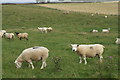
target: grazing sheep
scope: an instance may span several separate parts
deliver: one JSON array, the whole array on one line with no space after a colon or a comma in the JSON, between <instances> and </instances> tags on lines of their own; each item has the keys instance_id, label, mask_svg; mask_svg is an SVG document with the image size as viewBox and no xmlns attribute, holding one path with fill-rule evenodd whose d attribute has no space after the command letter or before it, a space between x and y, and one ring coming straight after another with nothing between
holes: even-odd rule
<instances>
[{"instance_id":1,"label":"grazing sheep","mask_svg":"<svg viewBox=\"0 0 120 80\"><path fill-rule=\"evenodd\" d=\"M108 18L108 16L104 16L104 18Z\"/></svg>"},{"instance_id":2,"label":"grazing sheep","mask_svg":"<svg viewBox=\"0 0 120 80\"><path fill-rule=\"evenodd\" d=\"M47 28L45 27L38 27L38 31L39 30L43 33L47 33Z\"/></svg>"},{"instance_id":3,"label":"grazing sheep","mask_svg":"<svg viewBox=\"0 0 120 80\"><path fill-rule=\"evenodd\" d=\"M48 27L47 29L50 33L53 29L51 27Z\"/></svg>"},{"instance_id":4,"label":"grazing sheep","mask_svg":"<svg viewBox=\"0 0 120 80\"><path fill-rule=\"evenodd\" d=\"M115 43L118 44L120 44L120 38L116 38L116 39Z\"/></svg>"},{"instance_id":5,"label":"grazing sheep","mask_svg":"<svg viewBox=\"0 0 120 80\"><path fill-rule=\"evenodd\" d=\"M14 39L14 33L4 33L4 36L8 39Z\"/></svg>"},{"instance_id":6,"label":"grazing sheep","mask_svg":"<svg viewBox=\"0 0 120 80\"><path fill-rule=\"evenodd\" d=\"M93 29L92 32L94 33L98 32L98 30Z\"/></svg>"},{"instance_id":7,"label":"grazing sheep","mask_svg":"<svg viewBox=\"0 0 120 80\"><path fill-rule=\"evenodd\" d=\"M15 32L15 33L20 40L23 38L24 40L24 37L27 41L28 39L28 33L21 33Z\"/></svg>"},{"instance_id":8,"label":"grazing sheep","mask_svg":"<svg viewBox=\"0 0 120 80\"><path fill-rule=\"evenodd\" d=\"M42 69L47 66L46 61L47 57L48 59L49 53L48 54L49 50L45 47L36 46L34 47L28 48L24 50L23 51L18 57L15 61L15 63L17 68L21 68L23 62L25 62L25 61L29 63L29 68L31 66L33 70L34 68L32 61L32 60L37 61L42 60L42 64L41 69Z\"/></svg>"},{"instance_id":9,"label":"grazing sheep","mask_svg":"<svg viewBox=\"0 0 120 80\"><path fill-rule=\"evenodd\" d=\"M85 62L85 64L87 64L86 57L96 57L94 56L98 55L100 59L100 62L102 62L102 57L103 59L102 54L103 52L105 47L104 46L100 44L86 45L85 45L71 44L72 47L72 51L78 52L76 53L80 56L79 59L80 57L80 62L78 63L82 63L82 56Z\"/></svg>"},{"instance_id":10,"label":"grazing sheep","mask_svg":"<svg viewBox=\"0 0 120 80\"><path fill-rule=\"evenodd\" d=\"M109 33L110 29L110 28L106 29L102 29L102 32L105 33Z\"/></svg>"}]
</instances>

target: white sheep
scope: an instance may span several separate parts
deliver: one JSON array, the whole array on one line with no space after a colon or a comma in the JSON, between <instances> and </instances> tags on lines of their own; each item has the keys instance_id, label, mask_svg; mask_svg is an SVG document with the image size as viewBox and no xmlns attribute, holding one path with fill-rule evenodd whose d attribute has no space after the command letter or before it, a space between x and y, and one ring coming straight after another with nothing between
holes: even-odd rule
<instances>
[{"instance_id":1,"label":"white sheep","mask_svg":"<svg viewBox=\"0 0 120 80\"><path fill-rule=\"evenodd\" d=\"M49 32L53 30L52 27L48 27L47 29Z\"/></svg>"},{"instance_id":2,"label":"white sheep","mask_svg":"<svg viewBox=\"0 0 120 80\"><path fill-rule=\"evenodd\" d=\"M106 29L102 29L102 32L105 33L109 33L110 29L110 28Z\"/></svg>"},{"instance_id":3,"label":"white sheep","mask_svg":"<svg viewBox=\"0 0 120 80\"><path fill-rule=\"evenodd\" d=\"M38 27L38 31L39 30L43 33L47 33L47 29L49 28L45 27Z\"/></svg>"},{"instance_id":4,"label":"white sheep","mask_svg":"<svg viewBox=\"0 0 120 80\"><path fill-rule=\"evenodd\" d=\"M104 16L104 18L108 18L108 16Z\"/></svg>"},{"instance_id":5,"label":"white sheep","mask_svg":"<svg viewBox=\"0 0 120 80\"><path fill-rule=\"evenodd\" d=\"M98 30L93 29L92 32L94 33L98 32Z\"/></svg>"},{"instance_id":6,"label":"white sheep","mask_svg":"<svg viewBox=\"0 0 120 80\"><path fill-rule=\"evenodd\" d=\"M80 62L78 63L82 63L82 56L85 62L85 64L87 64L86 57L96 57L94 56L98 55L100 59L100 62L102 62L102 57L103 59L102 54L104 52L104 48L105 48L103 45L99 44L85 45L71 44L72 47L72 51L78 52L76 53L80 56L79 59L80 57Z\"/></svg>"},{"instance_id":7,"label":"white sheep","mask_svg":"<svg viewBox=\"0 0 120 80\"><path fill-rule=\"evenodd\" d=\"M34 47L28 48L22 51L22 52L15 61L14 63L15 63L17 68L21 68L23 62L25 62L25 61L29 63L29 68L31 66L33 70L34 68L32 61L32 60L37 61L41 60L42 62L42 64L41 69L42 69L47 66L46 61L47 57L48 59L49 53L48 54L49 50L45 47L36 46Z\"/></svg>"},{"instance_id":8,"label":"white sheep","mask_svg":"<svg viewBox=\"0 0 120 80\"><path fill-rule=\"evenodd\" d=\"M94 16L93 12L91 15L92 16Z\"/></svg>"},{"instance_id":9,"label":"white sheep","mask_svg":"<svg viewBox=\"0 0 120 80\"><path fill-rule=\"evenodd\" d=\"M9 39L14 39L14 33L4 33L5 37Z\"/></svg>"},{"instance_id":10,"label":"white sheep","mask_svg":"<svg viewBox=\"0 0 120 80\"><path fill-rule=\"evenodd\" d=\"M118 44L120 44L120 38L116 38L116 39L115 43Z\"/></svg>"},{"instance_id":11,"label":"white sheep","mask_svg":"<svg viewBox=\"0 0 120 80\"><path fill-rule=\"evenodd\" d=\"M27 40L28 40L28 33L23 33L15 32L17 36L20 40L24 38Z\"/></svg>"}]
</instances>

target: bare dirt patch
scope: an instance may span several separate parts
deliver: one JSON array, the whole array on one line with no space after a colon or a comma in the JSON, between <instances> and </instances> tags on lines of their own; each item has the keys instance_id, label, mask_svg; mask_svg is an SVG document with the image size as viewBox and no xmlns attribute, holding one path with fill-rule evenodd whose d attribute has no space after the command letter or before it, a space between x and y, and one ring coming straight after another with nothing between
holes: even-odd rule
<instances>
[{"instance_id":1,"label":"bare dirt patch","mask_svg":"<svg viewBox=\"0 0 120 80\"><path fill-rule=\"evenodd\" d=\"M118 15L118 2L112 2L110 3L64 3L50 4L36 4L39 6L51 8L62 10L65 10L77 12L81 12L94 13L103 14L107 14Z\"/></svg>"}]
</instances>

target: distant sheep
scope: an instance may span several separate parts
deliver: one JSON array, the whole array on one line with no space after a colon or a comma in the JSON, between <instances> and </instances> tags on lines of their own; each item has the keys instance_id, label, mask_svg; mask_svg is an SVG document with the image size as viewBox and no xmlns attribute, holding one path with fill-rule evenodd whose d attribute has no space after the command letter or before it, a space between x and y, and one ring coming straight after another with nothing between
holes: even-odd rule
<instances>
[{"instance_id":1,"label":"distant sheep","mask_svg":"<svg viewBox=\"0 0 120 80\"><path fill-rule=\"evenodd\" d=\"M26 38L24 39L28 40L28 33L23 33L15 32L15 33L20 40Z\"/></svg>"},{"instance_id":2,"label":"distant sheep","mask_svg":"<svg viewBox=\"0 0 120 80\"><path fill-rule=\"evenodd\" d=\"M94 16L94 14L91 14L91 16Z\"/></svg>"},{"instance_id":3,"label":"distant sheep","mask_svg":"<svg viewBox=\"0 0 120 80\"><path fill-rule=\"evenodd\" d=\"M47 27L38 27L38 30L42 32L43 33L47 33Z\"/></svg>"},{"instance_id":4,"label":"distant sheep","mask_svg":"<svg viewBox=\"0 0 120 80\"><path fill-rule=\"evenodd\" d=\"M108 16L104 16L104 18L108 18Z\"/></svg>"},{"instance_id":5,"label":"distant sheep","mask_svg":"<svg viewBox=\"0 0 120 80\"><path fill-rule=\"evenodd\" d=\"M48 59L49 53L48 54L49 50L45 47L36 46L34 47L28 48L24 50L23 51L18 57L15 61L15 63L17 68L21 68L23 62L25 62L25 61L29 63L29 68L31 66L33 70L34 68L32 61L32 60L37 61L42 60L42 64L41 69L42 69L47 66L46 61L47 57Z\"/></svg>"},{"instance_id":6,"label":"distant sheep","mask_svg":"<svg viewBox=\"0 0 120 80\"><path fill-rule=\"evenodd\" d=\"M4 36L8 39L14 39L14 33L4 33Z\"/></svg>"},{"instance_id":7,"label":"distant sheep","mask_svg":"<svg viewBox=\"0 0 120 80\"><path fill-rule=\"evenodd\" d=\"M93 29L92 32L94 33L98 32L98 30Z\"/></svg>"},{"instance_id":8,"label":"distant sheep","mask_svg":"<svg viewBox=\"0 0 120 80\"><path fill-rule=\"evenodd\" d=\"M95 57L97 54L99 56L100 60L101 63L103 58L102 55L104 51L105 46L104 48L104 46L100 44L86 45L85 45L71 44L72 48L72 51L78 52L76 53L80 56L79 59L80 57L80 62L78 63L82 63L82 56L85 62L85 64L87 64L86 57Z\"/></svg>"},{"instance_id":9,"label":"distant sheep","mask_svg":"<svg viewBox=\"0 0 120 80\"><path fill-rule=\"evenodd\" d=\"M120 38L116 38L116 39L115 43L118 44L120 44Z\"/></svg>"},{"instance_id":10,"label":"distant sheep","mask_svg":"<svg viewBox=\"0 0 120 80\"><path fill-rule=\"evenodd\" d=\"M109 33L110 29L110 28L106 29L102 29L102 32L105 33Z\"/></svg>"}]
</instances>

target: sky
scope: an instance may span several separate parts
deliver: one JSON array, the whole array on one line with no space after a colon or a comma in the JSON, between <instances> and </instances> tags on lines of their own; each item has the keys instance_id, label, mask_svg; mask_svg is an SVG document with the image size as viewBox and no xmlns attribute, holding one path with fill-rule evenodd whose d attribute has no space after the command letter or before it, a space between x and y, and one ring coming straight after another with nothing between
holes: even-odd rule
<instances>
[{"instance_id":1,"label":"sky","mask_svg":"<svg viewBox=\"0 0 120 80\"><path fill-rule=\"evenodd\" d=\"M0 0L0 3L35 3L36 2L36 0ZM98 0L98 1L116 1L116 0ZM83 1L86 1L86 0L83 0ZM117 1L120 1L120 0ZM89 1L89 0L88 0ZM90 0L91 1L91 0Z\"/></svg>"},{"instance_id":2,"label":"sky","mask_svg":"<svg viewBox=\"0 0 120 80\"><path fill-rule=\"evenodd\" d=\"M31 3L32 2L33 3L37 1L35 0L1 0L2 3L26 3L30 2Z\"/></svg>"}]
</instances>

